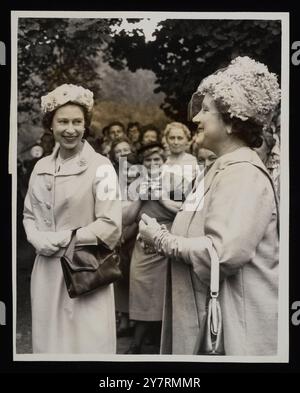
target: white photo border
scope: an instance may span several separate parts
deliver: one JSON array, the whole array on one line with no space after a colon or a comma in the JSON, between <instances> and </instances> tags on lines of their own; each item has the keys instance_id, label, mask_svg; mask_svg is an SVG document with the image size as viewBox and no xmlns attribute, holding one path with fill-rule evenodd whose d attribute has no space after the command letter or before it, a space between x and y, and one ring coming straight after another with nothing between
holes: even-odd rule
<instances>
[{"instance_id":1,"label":"white photo border","mask_svg":"<svg viewBox=\"0 0 300 393\"><path fill-rule=\"evenodd\" d=\"M290 59L289 12L176 12L104 11L11 11L11 96L10 119L9 168L9 172L12 176L12 281L13 303L13 361L68 361L143 362L192 362L215 363L287 363L289 359L289 67ZM16 209L17 203L17 110L18 87L17 82L17 52L18 18L43 18L95 18L99 19L112 18L192 19L203 19L276 20L280 20L282 29L281 46L281 127L280 186L280 223L279 290L278 329L278 353L274 356L213 356L191 355L138 355L70 354L20 354L16 352L17 273L16 261L17 251L16 221L17 217Z\"/></svg>"}]
</instances>

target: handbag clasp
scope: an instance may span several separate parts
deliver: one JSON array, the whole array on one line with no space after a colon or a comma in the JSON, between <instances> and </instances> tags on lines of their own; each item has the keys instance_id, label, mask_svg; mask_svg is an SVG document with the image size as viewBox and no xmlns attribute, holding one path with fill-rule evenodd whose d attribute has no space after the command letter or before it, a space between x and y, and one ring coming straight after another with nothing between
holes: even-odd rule
<instances>
[{"instance_id":1,"label":"handbag clasp","mask_svg":"<svg viewBox=\"0 0 300 393\"><path fill-rule=\"evenodd\" d=\"M219 294L219 292L217 291L211 291L210 293L210 297L213 298L217 298Z\"/></svg>"}]
</instances>

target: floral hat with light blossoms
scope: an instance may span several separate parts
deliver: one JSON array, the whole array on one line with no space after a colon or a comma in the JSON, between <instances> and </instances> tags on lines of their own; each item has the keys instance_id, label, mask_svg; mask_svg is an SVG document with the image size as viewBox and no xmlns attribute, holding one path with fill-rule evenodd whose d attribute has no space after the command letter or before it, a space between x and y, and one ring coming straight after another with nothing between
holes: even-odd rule
<instances>
[{"instance_id":1,"label":"floral hat with light blossoms","mask_svg":"<svg viewBox=\"0 0 300 393\"><path fill-rule=\"evenodd\" d=\"M269 123L272 113L280 101L280 90L276 74L269 72L267 66L246 56L244 57L238 57L231 61L228 67L224 68L205 78L200 84L197 90L197 95L201 94L202 96L208 93L225 108L231 117L235 117L245 121L249 119L253 120L257 124L265 126Z\"/></svg>"},{"instance_id":2,"label":"floral hat with light blossoms","mask_svg":"<svg viewBox=\"0 0 300 393\"><path fill-rule=\"evenodd\" d=\"M52 91L46 95L41 97L41 108L43 113L51 112L64 105L69 102L78 104L86 108L89 114L92 110L94 102L93 97L93 92L80 86L75 85L71 84L63 84Z\"/></svg>"}]
</instances>

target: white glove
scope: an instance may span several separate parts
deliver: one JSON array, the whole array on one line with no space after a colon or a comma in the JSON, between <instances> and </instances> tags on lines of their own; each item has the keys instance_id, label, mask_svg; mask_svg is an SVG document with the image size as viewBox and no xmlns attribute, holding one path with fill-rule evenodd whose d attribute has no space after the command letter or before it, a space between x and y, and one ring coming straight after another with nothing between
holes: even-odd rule
<instances>
[{"instance_id":1,"label":"white glove","mask_svg":"<svg viewBox=\"0 0 300 393\"><path fill-rule=\"evenodd\" d=\"M71 231L69 230L61 231L57 232L53 232L37 231L37 230L28 235L28 240L33 246L36 250L38 254L49 256L53 255L56 252L62 247L66 247L70 241L71 235Z\"/></svg>"},{"instance_id":2,"label":"white glove","mask_svg":"<svg viewBox=\"0 0 300 393\"><path fill-rule=\"evenodd\" d=\"M68 243L69 244L71 237L71 230L63 230L65 231L51 232L44 232L49 241L54 245L58 246L59 247L67 247Z\"/></svg>"},{"instance_id":3,"label":"white glove","mask_svg":"<svg viewBox=\"0 0 300 393\"><path fill-rule=\"evenodd\" d=\"M160 225L155 218L152 218L145 214L142 214L141 219L139 225L139 234L143 241L149 245L154 245L154 236L161 230L161 226Z\"/></svg>"},{"instance_id":4,"label":"white glove","mask_svg":"<svg viewBox=\"0 0 300 393\"><path fill-rule=\"evenodd\" d=\"M53 255L53 254L59 250L59 246L52 243L47 236L47 232L35 231L35 233L28 236L28 240L33 246L36 250L37 253L42 255L49 256Z\"/></svg>"}]
</instances>

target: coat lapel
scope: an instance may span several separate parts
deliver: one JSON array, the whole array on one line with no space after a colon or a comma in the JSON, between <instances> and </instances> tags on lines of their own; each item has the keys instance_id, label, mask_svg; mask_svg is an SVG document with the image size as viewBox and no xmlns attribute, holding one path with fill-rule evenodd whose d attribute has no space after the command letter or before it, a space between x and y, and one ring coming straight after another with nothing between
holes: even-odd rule
<instances>
[{"instance_id":1,"label":"coat lapel","mask_svg":"<svg viewBox=\"0 0 300 393\"><path fill-rule=\"evenodd\" d=\"M254 165L264 172L271 181L271 178L266 168L263 163L258 156L256 152L251 149L247 147L242 147L230 153L228 153L218 158L214 163L206 174L204 178L204 183L203 196L205 195L211 186L215 176L222 170L223 170L230 165L244 162Z\"/></svg>"},{"instance_id":2,"label":"coat lapel","mask_svg":"<svg viewBox=\"0 0 300 393\"><path fill-rule=\"evenodd\" d=\"M84 140L84 144L81 152L76 160L71 160L62 166L61 170L57 173L55 173L55 162L57 155L59 151L59 145L57 144L53 152L50 156L46 157L38 162L38 165L36 173L39 174L48 174L54 176L64 176L80 174L86 170L95 152L88 142Z\"/></svg>"}]
</instances>

